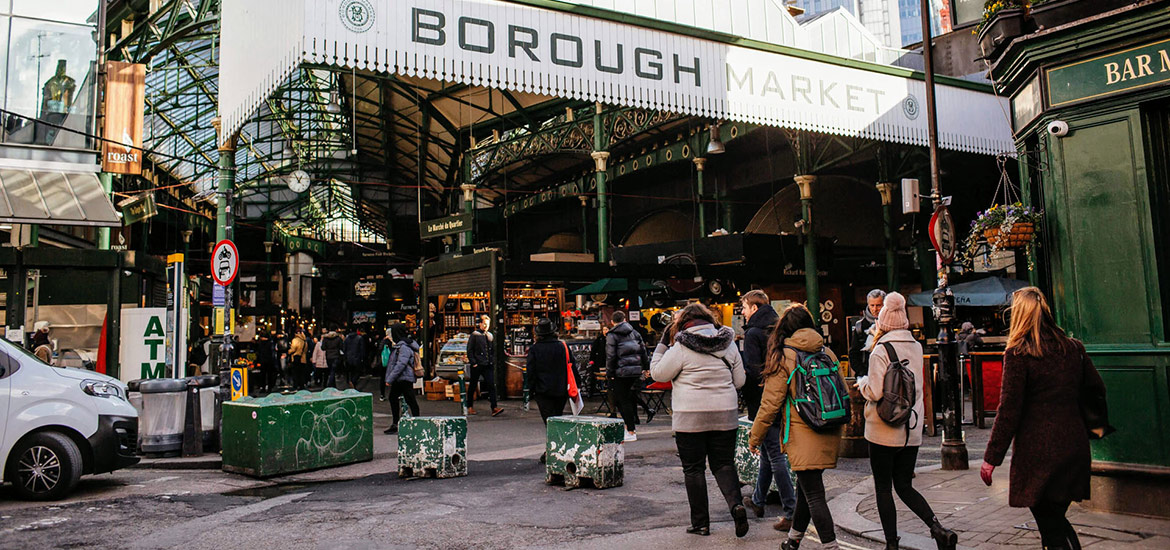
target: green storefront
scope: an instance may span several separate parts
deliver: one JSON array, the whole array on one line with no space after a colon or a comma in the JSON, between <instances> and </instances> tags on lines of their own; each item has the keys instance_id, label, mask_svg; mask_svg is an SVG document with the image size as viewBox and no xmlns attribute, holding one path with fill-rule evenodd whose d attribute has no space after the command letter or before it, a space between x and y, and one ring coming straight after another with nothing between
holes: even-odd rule
<instances>
[{"instance_id":1,"label":"green storefront","mask_svg":"<svg viewBox=\"0 0 1170 550\"><path fill-rule=\"evenodd\" d=\"M1170 104L1170 2L1140 2L1130 6L1017 38L992 65L992 75L1004 94L1012 98L1012 116L1025 198L1047 211L1033 281L1047 290L1060 324L1084 342L1109 389L1110 418L1119 432L1093 444L1094 474L1092 508L1164 516L1170 513L1170 348Z\"/></svg>"}]
</instances>

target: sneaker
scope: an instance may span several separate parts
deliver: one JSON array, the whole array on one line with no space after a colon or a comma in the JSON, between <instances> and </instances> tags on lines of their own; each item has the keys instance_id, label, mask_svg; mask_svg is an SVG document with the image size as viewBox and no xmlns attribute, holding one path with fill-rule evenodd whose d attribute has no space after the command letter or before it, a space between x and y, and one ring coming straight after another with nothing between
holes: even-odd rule
<instances>
[{"instance_id":1,"label":"sneaker","mask_svg":"<svg viewBox=\"0 0 1170 550\"><path fill-rule=\"evenodd\" d=\"M710 536L710 530L708 526L704 526L698 527L694 526L686 529L687 534L693 534L701 536Z\"/></svg>"},{"instance_id":2,"label":"sneaker","mask_svg":"<svg viewBox=\"0 0 1170 550\"><path fill-rule=\"evenodd\" d=\"M476 411L472 407L468 407L467 410L467 415L477 415Z\"/></svg>"},{"instance_id":3,"label":"sneaker","mask_svg":"<svg viewBox=\"0 0 1170 550\"><path fill-rule=\"evenodd\" d=\"M497 407L492 410L491 415L492 416L494 417L499 415L503 413L504 409Z\"/></svg>"},{"instance_id":4,"label":"sneaker","mask_svg":"<svg viewBox=\"0 0 1170 550\"><path fill-rule=\"evenodd\" d=\"M380 402L383 402L387 399L383 396L380 396L379 399Z\"/></svg>"},{"instance_id":5,"label":"sneaker","mask_svg":"<svg viewBox=\"0 0 1170 550\"><path fill-rule=\"evenodd\" d=\"M651 408L646 411L647 418L646 421L647 424L651 422L657 412L657 410L653 408Z\"/></svg>"},{"instance_id":6,"label":"sneaker","mask_svg":"<svg viewBox=\"0 0 1170 550\"><path fill-rule=\"evenodd\" d=\"M756 505L753 500L751 496L745 496L742 501L745 508L753 512L756 518L763 518L765 514L765 510L764 507Z\"/></svg>"},{"instance_id":7,"label":"sneaker","mask_svg":"<svg viewBox=\"0 0 1170 550\"><path fill-rule=\"evenodd\" d=\"M792 520L790 518L781 517L777 521L772 527L777 531L787 533L792 525Z\"/></svg>"},{"instance_id":8,"label":"sneaker","mask_svg":"<svg viewBox=\"0 0 1170 550\"><path fill-rule=\"evenodd\" d=\"M624 439L625 442L630 442L637 441L637 437L635 432L633 432L627 431L625 436Z\"/></svg>"}]
</instances>

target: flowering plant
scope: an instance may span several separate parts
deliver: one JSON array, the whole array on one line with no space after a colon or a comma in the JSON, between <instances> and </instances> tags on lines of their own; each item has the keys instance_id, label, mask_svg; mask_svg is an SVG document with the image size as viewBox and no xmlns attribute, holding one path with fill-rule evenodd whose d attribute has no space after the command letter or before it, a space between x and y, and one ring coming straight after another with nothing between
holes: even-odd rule
<instances>
[{"instance_id":1,"label":"flowering plant","mask_svg":"<svg viewBox=\"0 0 1170 550\"><path fill-rule=\"evenodd\" d=\"M972 33L977 34L1000 12L1008 9L1021 8L1028 8L1031 2L1028 0L987 0L984 5L984 9L982 18L978 25L973 29Z\"/></svg>"},{"instance_id":2,"label":"flowering plant","mask_svg":"<svg viewBox=\"0 0 1170 550\"><path fill-rule=\"evenodd\" d=\"M999 234L1006 235L1012 234L1014 227L1023 225L1036 226L1042 221L1043 214L1041 210L1016 202L1012 204L1001 205L996 204L987 210L979 213L971 223L970 233L965 241L962 260L964 264L970 264L986 242L986 256L1001 250L1002 238L985 239L984 235L986 231L997 230ZM1030 240L1027 245L1028 253L1029 270L1033 269L1032 260L1032 249L1033 245ZM1029 232L1035 231L1029 227Z\"/></svg>"}]
</instances>

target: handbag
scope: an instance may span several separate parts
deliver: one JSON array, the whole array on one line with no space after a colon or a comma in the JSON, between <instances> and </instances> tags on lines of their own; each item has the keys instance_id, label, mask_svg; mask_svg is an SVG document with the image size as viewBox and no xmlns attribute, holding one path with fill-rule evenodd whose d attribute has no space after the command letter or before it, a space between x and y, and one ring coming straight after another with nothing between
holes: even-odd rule
<instances>
[{"instance_id":1,"label":"handbag","mask_svg":"<svg viewBox=\"0 0 1170 550\"><path fill-rule=\"evenodd\" d=\"M565 352L565 357L568 383L567 388L571 410L574 416L578 415L584 407L583 399L578 388L572 362L570 358L570 351L566 342L562 342Z\"/></svg>"}]
</instances>

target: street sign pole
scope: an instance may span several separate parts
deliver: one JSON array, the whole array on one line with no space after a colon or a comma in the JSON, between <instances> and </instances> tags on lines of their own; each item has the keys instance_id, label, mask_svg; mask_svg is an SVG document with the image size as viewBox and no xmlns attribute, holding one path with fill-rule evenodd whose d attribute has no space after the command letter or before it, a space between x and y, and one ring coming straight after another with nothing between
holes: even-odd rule
<instances>
[{"instance_id":1,"label":"street sign pole","mask_svg":"<svg viewBox=\"0 0 1170 550\"><path fill-rule=\"evenodd\" d=\"M948 269L954 255L948 258L937 242L935 248L939 251L938 286L935 292L935 315L942 329L938 343L939 368L944 392L944 406L943 439L941 452L942 470L968 470L968 454L961 427L962 396L959 387L959 369L957 353L957 345L952 336L953 309L953 296L947 286ZM922 43L923 51L931 176L931 197L936 209L936 218L940 207L945 208L940 189L941 172L939 156L938 132L933 65L931 17L931 0L921 0L920 9L923 39ZM946 306L949 295L951 307Z\"/></svg>"}]
</instances>

